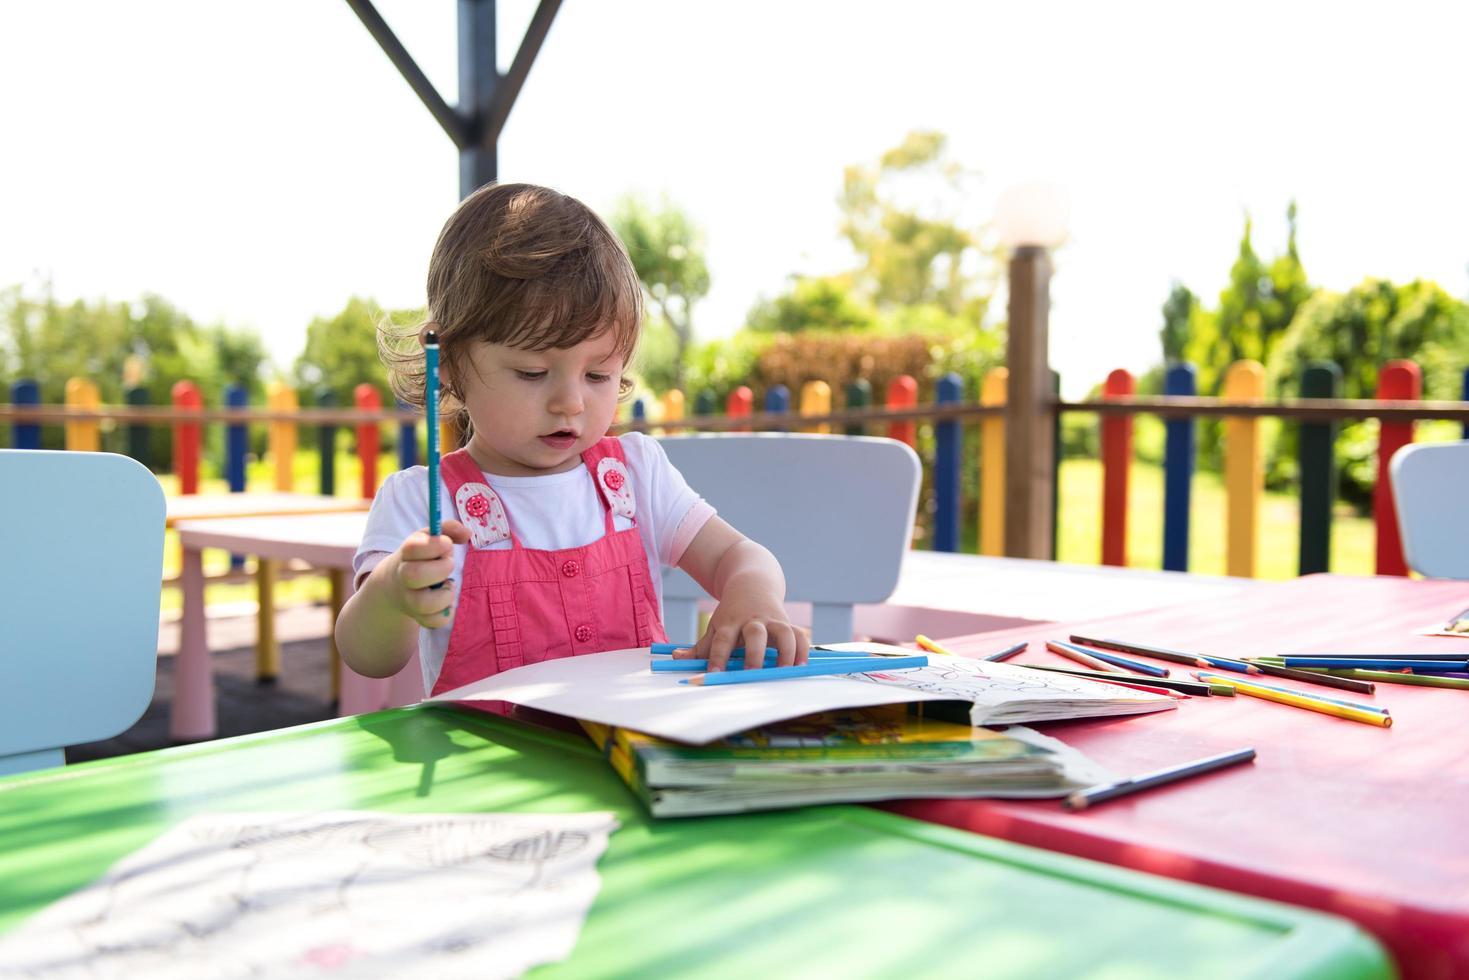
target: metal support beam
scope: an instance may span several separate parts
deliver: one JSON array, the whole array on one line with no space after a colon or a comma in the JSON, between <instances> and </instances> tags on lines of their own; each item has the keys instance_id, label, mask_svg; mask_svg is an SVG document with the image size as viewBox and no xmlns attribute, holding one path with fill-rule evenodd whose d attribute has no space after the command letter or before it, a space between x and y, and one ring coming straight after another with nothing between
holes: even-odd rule
<instances>
[{"instance_id":1,"label":"metal support beam","mask_svg":"<svg viewBox=\"0 0 1469 980\"><path fill-rule=\"evenodd\" d=\"M498 70L496 54L496 0L458 0L459 107L451 107L437 92L369 0L345 0L460 151L460 198L498 177L498 138L561 4L561 0L540 0L508 73L502 76Z\"/></svg>"}]
</instances>

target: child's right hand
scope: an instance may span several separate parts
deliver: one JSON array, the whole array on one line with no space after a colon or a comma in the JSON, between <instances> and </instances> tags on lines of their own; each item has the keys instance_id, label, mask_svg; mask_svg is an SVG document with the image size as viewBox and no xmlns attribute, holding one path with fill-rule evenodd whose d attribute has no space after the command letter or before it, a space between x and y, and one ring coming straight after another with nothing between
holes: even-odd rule
<instances>
[{"instance_id":1,"label":"child's right hand","mask_svg":"<svg viewBox=\"0 0 1469 980\"><path fill-rule=\"evenodd\" d=\"M395 564L392 575L397 603L401 611L425 628L440 628L451 623L456 591L453 584L448 580L453 571L453 544L466 544L470 539L469 531L461 522L445 519L441 526L442 533L436 537L430 536L427 529L422 529L409 536L391 558ZM443 588L432 588L438 583L444 583Z\"/></svg>"}]
</instances>

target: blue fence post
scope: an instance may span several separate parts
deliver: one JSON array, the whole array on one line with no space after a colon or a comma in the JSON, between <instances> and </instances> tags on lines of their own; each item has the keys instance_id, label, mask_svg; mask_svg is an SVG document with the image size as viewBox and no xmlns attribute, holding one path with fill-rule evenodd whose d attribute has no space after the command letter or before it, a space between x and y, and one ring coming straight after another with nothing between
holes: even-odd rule
<instances>
[{"instance_id":1,"label":"blue fence post","mask_svg":"<svg viewBox=\"0 0 1469 980\"><path fill-rule=\"evenodd\" d=\"M1187 572L1189 560L1189 536L1191 501L1191 486L1195 465L1195 419L1189 418L1169 418L1165 423L1163 554L1162 567L1166 570ZM1170 396L1194 396L1196 392L1196 370L1192 364L1176 362L1165 374L1164 393Z\"/></svg>"},{"instance_id":2,"label":"blue fence post","mask_svg":"<svg viewBox=\"0 0 1469 980\"><path fill-rule=\"evenodd\" d=\"M961 422L956 418L936 422L934 427L935 435L935 460L933 481L936 505L933 529L933 551L956 552L959 548ZM936 404L948 404L960 402L963 396L963 380L958 374L950 372L938 379L935 389Z\"/></svg>"},{"instance_id":3,"label":"blue fence post","mask_svg":"<svg viewBox=\"0 0 1469 980\"><path fill-rule=\"evenodd\" d=\"M242 422L229 422L226 428L226 450L225 473L230 492L240 493L246 490L246 460L248 449L248 432L246 424ZM239 385L228 385L224 393L224 400L226 408L245 408L248 404L248 394L245 388Z\"/></svg>"},{"instance_id":4,"label":"blue fence post","mask_svg":"<svg viewBox=\"0 0 1469 980\"><path fill-rule=\"evenodd\" d=\"M647 417L647 405L645 400L642 396L638 396L631 404L630 416L633 421L641 423L646 421Z\"/></svg>"},{"instance_id":5,"label":"blue fence post","mask_svg":"<svg viewBox=\"0 0 1469 980\"><path fill-rule=\"evenodd\" d=\"M790 410L790 390L783 384L777 384L772 386L766 391L764 401L764 412L772 414L788 414ZM772 431L789 431L786 426L773 427Z\"/></svg>"},{"instance_id":6,"label":"blue fence post","mask_svg":"<svg viewBox=\"0 0 1469 980\"><path fill-rule=\"evenodd\" d=\"M130 422L126 428L128 455L146 467L151 468L150 434L148 425L140 422ZM149 404L149 394L147 389L139 384L126 389L124 393L125 402L130 406L141 407Z\"/></svg>"},{"instance_id":7,"label":"blue fence post","mask_svg":"<svg viewBox=\"0 0 1469 980\"><path fill-rule=\"evenodd\" d=\"M399 469L407 469L416 465L418 456L417 431L416 421L405 421L399 423L399 431L397 443ZM411 408L405 403L398 400L397 405L400 410Z\"/></svg>"},{"instance_id":8,"label":"blue fence post","mask_svg":"<svg viewBox=\"0 0 1469 980\"><path fill-rule=\"evenodd\" d=\"M41 445L41 425L37 422L22 423L17 422L12 425L12 437L13 447L19 449L39 449ZM13 405L40 405L39 383L32 379L20 379L13 383L11 400Z\"/></svg>"}]
</instances>

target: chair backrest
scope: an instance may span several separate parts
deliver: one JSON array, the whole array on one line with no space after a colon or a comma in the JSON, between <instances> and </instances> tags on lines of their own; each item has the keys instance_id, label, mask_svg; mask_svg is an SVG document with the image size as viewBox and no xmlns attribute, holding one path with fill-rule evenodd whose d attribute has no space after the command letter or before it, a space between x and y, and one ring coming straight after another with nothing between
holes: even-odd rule
<instances>
[{"instance_id":1,"label":"chair backrest","mask_svg":"<svg viewBox=\"0 0 1469 980\"><path fill-rule=\"evenodd\" d=\"M1413 571L1430 578L1469 579L1469 440L1451 443L1408 445L1394 454L1389 469L1405 560Z\"/></svg>"},{"instance_id":2,"label":"chair backrest","mask_svg":"<svg viewBox=\"0 0 1469 980\"><path fill-rule=\"evenodd\" d=\"M813 603L812 632L814 642L837 642L852 639L852 605L883 602L896 588L904 553L910 544L921 477L919 459L909 446L890 439L802 434L764 433L670 436L659 439L671 462L728 523L773 552L786 576L788 601ZM671 641L685 643L696 640L697 603L706 593L684 573L673 568L663 574L664 620Z\"/></svg>"},{"instance_id":3,"label":"chair backrest","mask_svg":"<svg viewBox=\"0 0 1469 980\"><path fill-rule=\"evenodd\" d=\"M0 774L62 764L64 746L111 737L131 727L151 702L155 680L165 516L164 496L155 477L131 458L107 453L0 449L0 719Z\"/></svg>"}]
</instances>

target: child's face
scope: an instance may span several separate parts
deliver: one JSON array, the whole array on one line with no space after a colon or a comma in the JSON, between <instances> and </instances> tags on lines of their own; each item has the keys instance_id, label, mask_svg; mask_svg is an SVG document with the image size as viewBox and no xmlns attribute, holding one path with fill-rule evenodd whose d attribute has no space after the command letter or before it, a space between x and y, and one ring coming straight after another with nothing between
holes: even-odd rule
<instances>
[{"instance_id":1,"label":"child's face","mask_svg":"<svg viewBox=\"0 0 1469 980\"><path fill-rule=\"evenodd\" d=\"M530 351L477 341L470 350L467 369L459 386L475 430L468 450L479 465L488 472L510 476L543 475L567 471L580 464L579 455L606 434L615 414L623 365L614 334L609 330L572 348Z\"/></svg>"}]
</instances>

